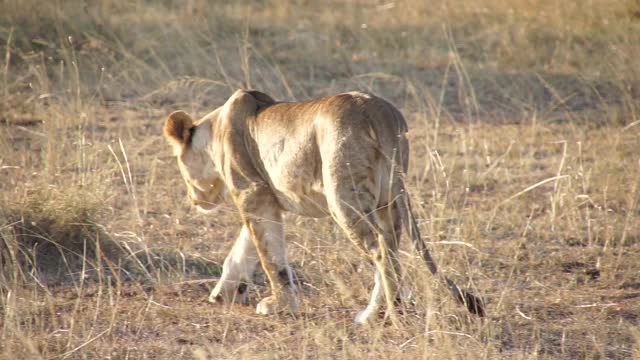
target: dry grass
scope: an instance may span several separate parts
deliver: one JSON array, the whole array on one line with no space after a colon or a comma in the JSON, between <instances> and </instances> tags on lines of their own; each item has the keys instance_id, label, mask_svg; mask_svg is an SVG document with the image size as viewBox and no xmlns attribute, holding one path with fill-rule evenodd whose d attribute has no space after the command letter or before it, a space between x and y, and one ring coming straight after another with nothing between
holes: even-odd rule
<instances>
[{"instance_id":1,"label":"dry grass","mask_svg":"<svg viewBox=\"0 0 640 360\"><path fill-rule=\"evenodd\" d=\"M0 357L5 358L517 358L637 358L640 318L639 136L640 132L640 3L631 1L434 1L417 6L415 2L339 1L243 1L215 4L205 1L54 2L5 0L0 3L0 275ZM406 246L406 281L418 301L406 310L401 330L380 324L365 328L352 325L353 315L365 304L372 281L372 270L330 221L287 217L287 235L294 268L303 285L303 304L300 316L262 317L253 314L253 307L216 307L204 302L239 226L237 214L230 203L208 217L190 210L173 158L160 133L163 116L180 107L200 115L220 104L237 87L255 87L282 99L300 99L352 89L373 91L397 103L410 122L412 147L410 186L423 231L444 271L486 299L489 315L484 321L467 315L429 275ZM252 291L254 304L267 292L262 278Z\"/></svg>"}]
</instances>

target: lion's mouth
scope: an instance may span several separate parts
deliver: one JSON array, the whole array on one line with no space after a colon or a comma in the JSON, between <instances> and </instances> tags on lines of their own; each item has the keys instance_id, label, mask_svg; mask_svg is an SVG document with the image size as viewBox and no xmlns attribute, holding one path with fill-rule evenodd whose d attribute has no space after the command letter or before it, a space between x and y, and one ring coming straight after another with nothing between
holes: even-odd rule
<instances>
[{"instance_id":1,"label":"lion's mouth","mask_svg":"<svg viewBox=\"0 0 640 360\"><path fill-rule=\"evenodd\" d=\"M224 200L225 191L213 191L203 196L198 199L192 199L192 204L201 212L205 213L209 213L220 205Z\"/></svg>"},{"instance_id":2,"label":"lion's mouth","mask_svg":"<svg viewBox=\"0 0 640 360\"><path fill-rule=\"evenodd\" d=\"M192 199L192 204L196 207L198 211L205 213L207 213L211 211L216 208L220 201L209 201Z\"/></svg>"},{"instance_id":3,"label":"lion's mouth","mask_svg":"<svg viewBox=\"0 0 640 360\"><path fill-rule=\"evenodd\" d=\"M211 188L206 191L202 191L196 188L191 188L191 200L193 205L201 212L207 213L214 209L221 203L224 201L224 194L226 193L223 181L216 181L212 183Z\"/></svg>"}]
</instances>

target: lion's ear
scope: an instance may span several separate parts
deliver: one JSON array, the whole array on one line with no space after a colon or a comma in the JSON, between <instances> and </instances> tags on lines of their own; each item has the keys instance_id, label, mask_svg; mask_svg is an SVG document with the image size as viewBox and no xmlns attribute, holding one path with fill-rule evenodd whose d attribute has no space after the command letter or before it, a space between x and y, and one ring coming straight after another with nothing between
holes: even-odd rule
<instances>
[{"instance_id":1,"label":"lion's ear","mask_svg":"<svg viewBox=\"0 0 640 360\"><path fill-rule=\"evenodd\" d=\"M190 143L191 139L191 130L194 125L191 117L183 111L175 111L169 115L165 123L163 131L166 139L174 149L174 154L179 155L184 147Z\"/></svg>"}]
</instances>

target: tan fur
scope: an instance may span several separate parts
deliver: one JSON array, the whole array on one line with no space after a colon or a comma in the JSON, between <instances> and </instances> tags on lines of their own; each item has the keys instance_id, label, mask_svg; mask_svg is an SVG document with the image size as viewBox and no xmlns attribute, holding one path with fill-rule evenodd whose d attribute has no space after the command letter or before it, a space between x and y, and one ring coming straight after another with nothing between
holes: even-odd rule
<instances>
[{"instance_id":1,"label":"tan fur","mask_svg":"<svg viewBox=\"0 0 640 360\"><path fill-rule=\"evenodd\" d=\"M381 299L385 299L388 315L394 320L393 307L397 297L400 268L396 253L403 223L409 229L415 246L421 251L434 275L438 271L418 235L403 182L408 163L407 125L401 113L390 103L373 95L357 92L345 93L304 102L277 102L262 92L238 90L223 105L195 124L184 112L173 112L165 123L165 136L177 151L178 162L192 201L201 208L210 209L217 204L224 189L228 191L239 210L244 224L242 233L225 262L222 277L210 297L211 301L241 301L246 299L246 286L238 286L250 282L255 263L259 260L271 284L272 296L258 303L257 312L267 314L285 310L295 311L298 303L295 284L288 263L282 227L282 213L288 212L311 217L331 216L357 246L368 254L376 266L376 284L368 307L355 318L359 322L365 322L376 316ZM249 236L255 247L248 245ZM476 298L461 299L465 303Z\"/></svg>"}]
</instances>

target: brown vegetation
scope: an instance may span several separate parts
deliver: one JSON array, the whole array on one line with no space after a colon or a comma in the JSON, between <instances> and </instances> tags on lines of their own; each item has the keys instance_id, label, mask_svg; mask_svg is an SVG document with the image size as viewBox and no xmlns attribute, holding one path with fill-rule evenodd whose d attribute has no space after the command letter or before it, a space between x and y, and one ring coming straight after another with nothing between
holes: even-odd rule
<instances>
[{"instance_id":1,"label":"brown vegetation","mask_svg":"<svg viewBox=\"0 0 640 360\"><path fill-rule=\"evenodd\" d=\"M640 319L640 162L640 5L633 1L432 1L419 4L413 1L224 1L63 1L7 0L0 2L0 342L0 358L365 358L629 358L637 356ZM444 272L485 299L488 315L484 321L466 314L429 275L405 242L406 281L417 300L405 308L401 330L381 324L361 328L352 324L353 315L365 305L374 273L331 221L290 217L287 229L292 262L304 293L300 316L261 317L253 314L253 307L212 305L204 302L240 224L230 203L208 216L192 211L170 150L161 137L162 121L169 112L181 108L202 116L240 87L256 88L285 101L350 90L368 90L392 100L409 120L412 151L409 183L422 230ZM267 292L260 277L252 293L253 305Z\"/></svg>"}]
</instances>

